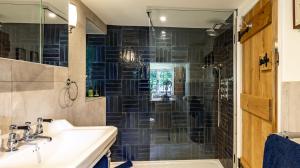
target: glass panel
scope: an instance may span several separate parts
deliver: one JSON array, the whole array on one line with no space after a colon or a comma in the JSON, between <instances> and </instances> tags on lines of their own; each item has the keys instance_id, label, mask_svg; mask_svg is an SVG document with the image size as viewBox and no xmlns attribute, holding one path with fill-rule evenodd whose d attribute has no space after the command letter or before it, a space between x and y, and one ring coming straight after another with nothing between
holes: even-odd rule
<instances>
[{"instance_id":1,"label":"glass panel","mask_svg":"<svg viewBox=\"0 0 300 168\"><path fill-rule=\"evenodd\" d=\"M40 52L40 15L40 1L36 0L29 3L23 2L10 2L12 3L4 2L0 2L0 57L13 59L34 62L40 62L39 54Z\"/></svg>"},{"instance_id":2,"label":"glass panel","mask_svg":"<svg viewBox=\"0 0 300 168\"><path fill-rule=\"evenodd\" d=\"M0 2L0 57L25 61L48 64L62 66L68 66L68 22L66 18L68 18L68 0L43 0L41 7L41 0L35 0L28 2L23 1L9 2ZM43 23L43 27L41 29L41 22Z\"/></svg>"},{"instance_id":3,"label":"glass panel","mask_svg":"<svg viewBox=\"0 0 300 168\"><path fill-rule=\"evenodd\" d=\"M43 24L42 47L43 45L42 63L45 64L68 67L68 37L69 33L68 28L68 0L43 0L42 3Z\"/></svg>"},{"instance_id":4,"label":"glass panel","mask_svg":"<svg viewBox=\"0 0 300 168\"><path fill-rule=\"evenodd\" d=\"M221 86L220 80L229 79L233 76L233 42L231 12L197 11L177 11L173 11L168 13L176 13L174 18L164 11L149 10L154 27L132 26L108 26L106 35L93 33L87 35L87 91L87 95L95 93L99 90L100 95L106 96L106 118L107 124L117 127L119 132L116 142L111 149L113 161L136 160L149 160L198 159L221 158L230 164L232 156L232 130L233 118L232 95L219 101L218 91ZM160 18L156 19L152 17L159 17L159 14L164 14L166 22L160 25ZM218 102L222 102L221 107L222 112L218 113ZM228 90L229 94L232 90L232 85L229 81ZM222 114L219 121L218 114Z\"/></svg>"},{"instance_id":5,"label":"glass panel","mask_svg":"<svg viewBox=\"0 0 300 168\"><path fill-rule=\"evenodd\" d=\"M105 75L105 50L106 46L105 39L106 38L103 31L102 31L91 21L87 18L86 27L86 45L87 43L86 50L86 77L87 75L86 82L86 97L94 97L105 96L105 88L104 83L106 78Z\"/></svg>"},{"instance_id":6,"label":"glass panel","mask_svg":"<svg viewBox=\"0 0 300 168\"><path fill-rule=\"evenodd\" d=\"M231 161L232 155L232 142L233 136L232 132L233 126L233 113L232 102L229 100L224 100L222 104L218 92L221 86L221 81L232 78L233 74L233 23L231 11L180 10L158 9L148 10L150 18L149 37L151 55L150 68L150 78L151 98L149 102L151 108L150 113L150 160L214 159L223 158ZM227 118L220 119L220 115ZM225 110L219 110L220 107Z\"/></svg>"}]
</instances>

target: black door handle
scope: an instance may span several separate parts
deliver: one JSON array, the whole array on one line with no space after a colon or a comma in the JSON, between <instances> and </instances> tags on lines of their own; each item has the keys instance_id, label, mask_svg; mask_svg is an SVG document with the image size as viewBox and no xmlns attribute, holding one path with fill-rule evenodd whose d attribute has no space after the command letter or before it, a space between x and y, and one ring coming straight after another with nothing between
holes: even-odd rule
<instances>
[{"instance_id":1,"label":"black door handle","mask_svg":"<svg viewBox=\"0 0 300 168\"><path fill-rule=\"evenodd\" d=\"M260 65L265 65L267 68L267 66L270 61L270 59L268 57L267 52L264 57L262 57L259 61L259 65L262 66Z\"/></svg>"}]
</instances>

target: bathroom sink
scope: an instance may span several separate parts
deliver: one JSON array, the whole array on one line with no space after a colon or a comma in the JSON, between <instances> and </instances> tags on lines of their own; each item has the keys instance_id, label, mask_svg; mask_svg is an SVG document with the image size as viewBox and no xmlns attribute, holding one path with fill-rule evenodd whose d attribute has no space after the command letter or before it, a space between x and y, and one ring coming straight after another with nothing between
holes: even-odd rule
<instances>
[{"instance_id":1,"label":"bathroom sink","mask_svg":"<svg viewBox=\"0 0 300 168\"><path fill-rule=\"evenodd\" d=\"M296 138L291 140L293 140L293 141L300 144L300 138Z\"/></svg>"},{"instance_id":2,"label":"bathroom sink","mask_svg":"<svg viewBox=\"0 0 300 168\"><path fill-rule=\"evenodd\" d=\"M92 167L99 161L102 156L106 154L109 149L116 139L117 132L117 128L113 127L75 127L63 120L61 120L49 125L47 133L52 136L53 140L49 142L45 140L23 145L19 149L18 151L9 153L0 153L0 167L7 168L76 168L83 168Z\"/></svg>"}]
</instances>

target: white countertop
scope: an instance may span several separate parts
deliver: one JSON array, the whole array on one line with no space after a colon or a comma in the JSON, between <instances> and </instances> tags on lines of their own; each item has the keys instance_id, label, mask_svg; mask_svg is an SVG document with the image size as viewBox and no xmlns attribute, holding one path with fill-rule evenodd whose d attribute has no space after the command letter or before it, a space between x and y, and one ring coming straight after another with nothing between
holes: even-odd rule
<instances>
[{"instance_id":1,"label":"white countertop","mask_svg":"<svg viewBox=\"0 0 300 168\"><path fill-rule=\"evenodd\" d=\"M54 139L50 142L43 140L34 142L31 144L25 144L20 147L18 151L8 153L6 152L0 152L0 168L55 168L82 168L93 167L109 149L116 139L117 132L117 128L108 126L102 127L75 127L65 120L57 120L45 127L45 135L49 135Z\"/></svg>"}]
</instances>

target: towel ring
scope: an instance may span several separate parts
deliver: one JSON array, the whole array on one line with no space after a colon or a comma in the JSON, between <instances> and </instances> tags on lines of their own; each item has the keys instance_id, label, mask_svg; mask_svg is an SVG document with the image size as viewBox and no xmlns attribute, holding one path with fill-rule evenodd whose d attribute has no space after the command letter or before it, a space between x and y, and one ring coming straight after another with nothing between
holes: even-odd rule
<instances>
[{"instance_id":1,"label":"towel ring","mask_svg":"<svg viewBox=\"0 0 300 168\"><path fill-rule=\"evenodd\" d=\"M74 102L77 98L78 96L78 86L76 82L74 81L72 81L68 78L66 83L68 96L70 100ZM76 87L76 93L74 97L71 96L70 91L72 84Z\"/></svg>"}]
</instances>

